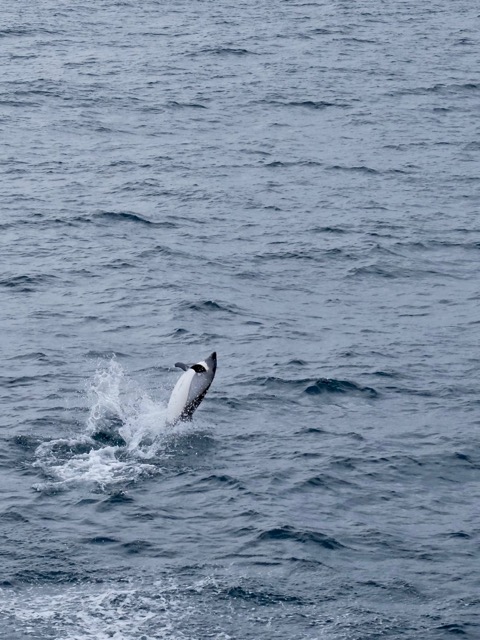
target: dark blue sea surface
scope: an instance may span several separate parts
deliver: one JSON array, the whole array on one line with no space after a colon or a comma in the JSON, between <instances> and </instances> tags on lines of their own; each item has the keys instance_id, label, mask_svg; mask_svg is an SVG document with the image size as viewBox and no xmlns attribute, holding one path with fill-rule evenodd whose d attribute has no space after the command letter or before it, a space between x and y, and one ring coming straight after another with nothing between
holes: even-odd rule
<instances>
[{"instance_id":1,"label":"dark blue sea surface","mask_svg":"<svg viewBox=\"0 0 480 640\"><path fill-rule=\"evenodd\" d=\"M479 8L475 2L285 1L212 0L3 2L0 32L0 400L0 638L7 640L259 640L480 639L480 64ZM199 361L216 349L218 374L192 422L165 428L166 403L180 372L173 363Z\"/></svg>"}]
</instances>

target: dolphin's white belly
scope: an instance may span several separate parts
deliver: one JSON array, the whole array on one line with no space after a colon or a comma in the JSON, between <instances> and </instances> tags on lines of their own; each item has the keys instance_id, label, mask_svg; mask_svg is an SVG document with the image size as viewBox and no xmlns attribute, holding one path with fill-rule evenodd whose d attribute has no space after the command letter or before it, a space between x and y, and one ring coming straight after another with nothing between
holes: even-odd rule
<instances>
[{"instance_id":1,"label":"dolphin's white belly","mask_svg":"<svg viewBox=\"0 0 480 640\"><path fill-rule=\"evenodd\" d=\"M187 404L187 402L192 381L195 375L195 371L192 369L188 369L180 378L177 382L173 390L168 404L166 421L171 424L175 423L180 417Z\"/></svg>"}]
</instances>

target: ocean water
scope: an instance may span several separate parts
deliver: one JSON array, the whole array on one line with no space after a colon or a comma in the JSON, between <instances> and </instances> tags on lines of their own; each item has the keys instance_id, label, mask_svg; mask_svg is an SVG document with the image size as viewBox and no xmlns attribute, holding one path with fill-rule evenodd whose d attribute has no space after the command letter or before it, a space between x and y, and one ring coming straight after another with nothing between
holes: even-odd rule
<instances>
[{"instance_id":1,"label":"ocean water","mask_svg":"<svg viewBox=\"0 0 480 640\"><path fill-rule=\"evenodd\" d=\"M0 361L0 638L7 640L259 640L480 639L480 372L480 141L479 10L474 2L275 1L21 1L3 4L0 31ZM201 360L215 349L219 357L215 381L191 423L165 428L166 402L180 372L172 364Z\"/></svg>"}]
</instances>

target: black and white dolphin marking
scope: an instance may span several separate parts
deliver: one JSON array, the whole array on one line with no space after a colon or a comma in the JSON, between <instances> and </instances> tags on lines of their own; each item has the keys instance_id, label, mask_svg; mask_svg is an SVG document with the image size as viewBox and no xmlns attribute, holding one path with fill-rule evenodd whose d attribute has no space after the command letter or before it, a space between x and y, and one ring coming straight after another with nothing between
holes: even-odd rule
<instances>
[{"instance_id":1,"label":"black and white dolphin marking","mask_svg":"<svg viewBox=\"0 0 480 640\"><path fill-rule=\"evenodd\" d=\"M173 426L176 422L181 421L191 420L193 413L202 401L210 386L214 378L217 366L217 361L216 352L214 352L204 360L190 366L178 362L174 365L184 370L184 372L176 384L172 392L167 408L167 416L166 421L167 425Z\"/></svg>"}]
</instances>

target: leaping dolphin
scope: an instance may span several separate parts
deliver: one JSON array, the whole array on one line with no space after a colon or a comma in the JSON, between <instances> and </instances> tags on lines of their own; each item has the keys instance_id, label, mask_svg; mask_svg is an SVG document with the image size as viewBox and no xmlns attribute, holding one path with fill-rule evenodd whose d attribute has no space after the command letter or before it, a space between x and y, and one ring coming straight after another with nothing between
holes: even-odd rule
<instances>
[{"instance_id":1,"label":"leaping dolphin","mask_svg":"<svg viewBox=\"0 0 480 640\"><path fill-rule=\"evenodd\" d=\"M184 421L191 420L194 412L205 396L215 376L217 365L217 359L216 352L214 352L204 360L189 366L179 362L175 363L175 367L181 368L184 372L175 385L168 403L166 421L167 425L172 426L179 421Z\"/></svg>"}]
</instances>

